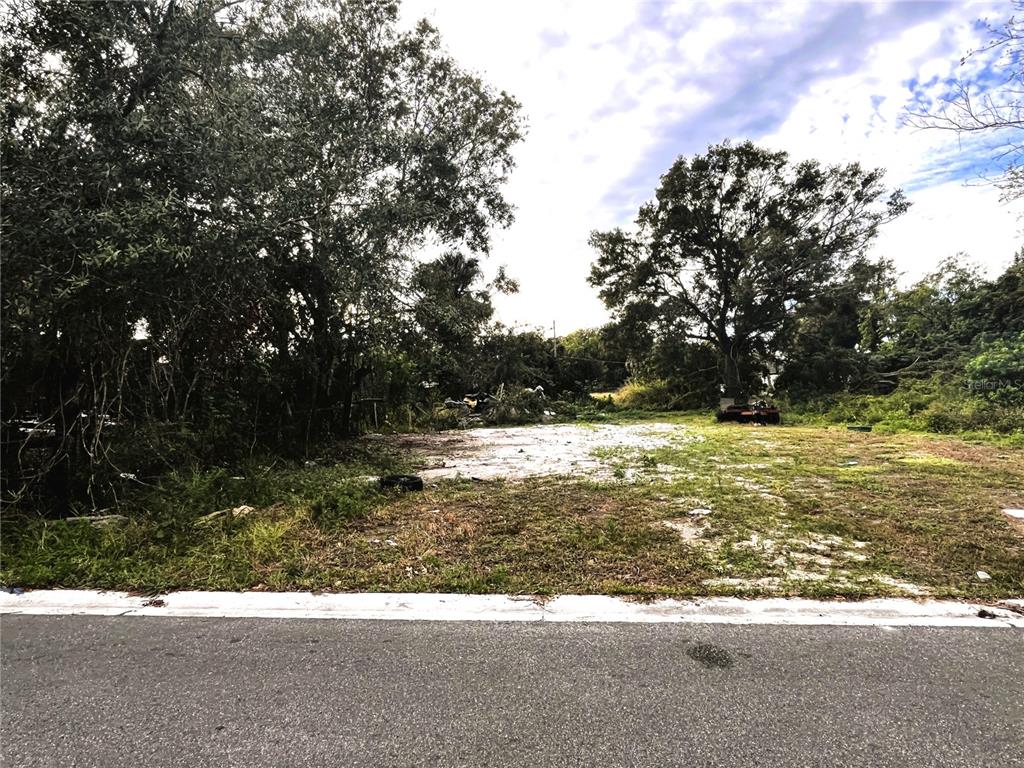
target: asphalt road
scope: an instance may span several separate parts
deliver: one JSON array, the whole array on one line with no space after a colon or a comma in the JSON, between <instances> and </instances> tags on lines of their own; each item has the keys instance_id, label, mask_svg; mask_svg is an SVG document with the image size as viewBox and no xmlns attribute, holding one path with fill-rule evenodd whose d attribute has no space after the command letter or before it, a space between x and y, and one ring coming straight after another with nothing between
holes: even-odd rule
<instances>
[{"instance_id":1,"label":"asphalt road","mask_svg":"<svg viewBox=\"0 0 1024 768\"><path fill-rule=\"evenodd\" d=\"M1024 766L1024 631L1009 629L861 628L703 625L543 624L3 616L0 697L3 766L19 766L274 766L503 766L611 768L615 766L983 766L993 768Z\"/></svg>"}]
</instances>

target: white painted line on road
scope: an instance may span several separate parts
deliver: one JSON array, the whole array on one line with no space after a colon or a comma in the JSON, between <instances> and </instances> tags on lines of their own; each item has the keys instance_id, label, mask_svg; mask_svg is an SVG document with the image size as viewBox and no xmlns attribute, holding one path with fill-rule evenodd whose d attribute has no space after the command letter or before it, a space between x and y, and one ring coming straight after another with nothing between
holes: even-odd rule
<instances>
[{"instance_id":1,"label":"white painted line on road","mask_svg":"<svg viewBox=\"0 0 1024 768\"><path fill-rule=\"evenodd\" d=\"M515 596L412 593L363 593L173 592L152 599L126 593L83 590L36 590L15 594L0 591L0 614L254 618L538 622L709 623L793 625L973 627L1024 627L1024 615L1009 609L1024 610L1024 600L1004 600L1005 608L952 601L891 599L844 602L781 598L761 599L714 598L644 602L605 596L567 595L544 601Z\"/></svg>"}]
</instances>

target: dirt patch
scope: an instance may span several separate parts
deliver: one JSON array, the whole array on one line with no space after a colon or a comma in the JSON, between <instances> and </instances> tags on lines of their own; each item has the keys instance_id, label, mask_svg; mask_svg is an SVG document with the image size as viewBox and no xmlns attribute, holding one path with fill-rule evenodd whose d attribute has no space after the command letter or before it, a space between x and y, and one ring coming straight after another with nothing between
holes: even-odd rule
<instances>
[{"instance_id":1,"label":"dirt patch","mask_svg":"<svg viewBox=\"0 0 1024 768\"><path fill-rule=\"evenodd\" d=\"M777 577L746 578L730 577L706 579L702 582L706 587L725 588L739 592L751 591L766 592L773 592L780 588L782 580Z\"/></svg>"},{"instance_id":2,"label":"dirt patch","mask_svg":"<svg viewBox=\"0 0 1024 768\"><path fill-rule=\"evenodd\" d=\"M427 434L399 435L379 438L394 448L412 453L421 466L416 472L428 482L443 479L472 478L483 480L512 479L561 475L605 479L616 477L613 461L594 455L603 451L622 449L639 453L680 442L701 439L681 424L628 424L589 427L566 425L474 429ZM637 473L620 473L620 479L636 479Z\"/></svg>"},{"instance_id":3,"label":"dirt patch","mask_svg":"<svg viewBox=\"0 0 1024 768\"><path fill-rule=\"evenodd\" d=\"M921 446L924 450L916 455L929 455L950 460L957 463L998 468L1012 466L1020 457L1004 452L999 446L970 444L951 439L945 441L929 440Z\"/></svg>"},{"instance_id":4,"label":"dirt patch","mask_svg":"<svg viewBox=\"0 0 1024 768\"><path fill-rule=\"evenodd\" d=\"M1011 528L1021 535L1024 535L1024 508L1004 508L1003 513L1007 519Z\"/></svg>"},{"instance_id":5,"label":"dirt patch","mask_svg":"<svg viewBox=\"0 0 1024 768\"><path fill-rule=\"evenodd\" d=\"M771 492L768 487L750 478L741 476L737 476L732 479L735 483L746 490L756 494L762 498L784 505L787 502L780 496ZM756 466L754 465L740 465L743 466Z\"/></svg>"},{"instance_id":6,"label":"dirt patch","mask_svg":"<svg viewBox=\"0 0 1024 768\"><path fill-rule=\"evenodd\" d=\"M689 542L694 542L700 540L704 534L706 526L702 521L689 518L679 518L668 520L658 521L656 525L667 528L677 533L682 541Z\"/></svg>"},{"instance_id":7,"label":"dirt patch","mask_svg":"<svg viewBox=\"0 0 1024 768\"><path fill-rule=\"evenodd\" d=\"M873 580L877 583L894 589L902 593L912 596L918 597L931 595L932 591L928 588L883 574L875 574Z\"/></svg>"}]
</instances>

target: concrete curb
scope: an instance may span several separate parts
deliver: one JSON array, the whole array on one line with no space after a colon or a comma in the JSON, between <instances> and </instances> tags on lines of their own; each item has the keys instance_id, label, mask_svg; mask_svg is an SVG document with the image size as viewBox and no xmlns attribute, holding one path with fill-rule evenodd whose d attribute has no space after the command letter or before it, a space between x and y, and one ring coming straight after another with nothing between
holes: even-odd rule
<instances>
[{"instance_id":1,"label":"concrete curb","mask_svg":"<svg viewBox=\"0 0 1024 768\"><path fill-rule=\"evenodd\" d=\"M641 602L606 596L566 595L543 601L517 596L414 593L360 593L176 592L150 598L125 593L87 590L35 590L16 594L0 592L0 614L240 618L527 622L698 623L844 626L1024 628L1024 600L1003 600L1005 608L953 601L890 599L844 602L779 598L763 599L713 598Z\"/></svg>"}]
</instances>

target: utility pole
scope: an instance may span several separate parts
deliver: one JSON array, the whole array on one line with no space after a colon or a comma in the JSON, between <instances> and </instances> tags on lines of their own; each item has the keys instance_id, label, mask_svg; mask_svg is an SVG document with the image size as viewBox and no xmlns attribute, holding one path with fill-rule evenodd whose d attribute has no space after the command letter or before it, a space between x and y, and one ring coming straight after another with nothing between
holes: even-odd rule
<instances>
[{"instance_id":1,"label":"utility pole","mask_svg":"<svg viewBox=\"0 0 1024 768\"><path fill-rule=\"evenodd\" d=\"M557 339L555 322L553 319L552 326L552 341L553 355L556 361L557 359Z\"/></svg>"}]
</instances>

